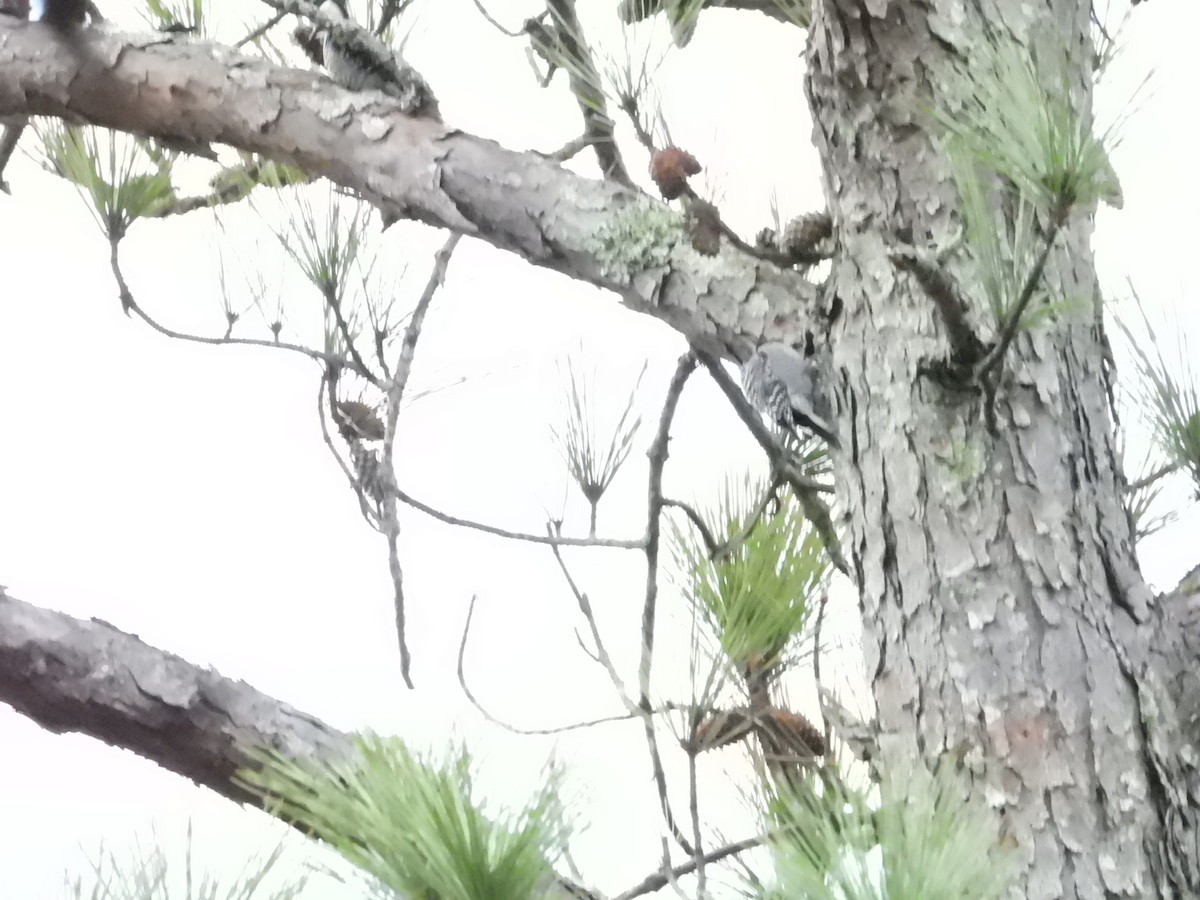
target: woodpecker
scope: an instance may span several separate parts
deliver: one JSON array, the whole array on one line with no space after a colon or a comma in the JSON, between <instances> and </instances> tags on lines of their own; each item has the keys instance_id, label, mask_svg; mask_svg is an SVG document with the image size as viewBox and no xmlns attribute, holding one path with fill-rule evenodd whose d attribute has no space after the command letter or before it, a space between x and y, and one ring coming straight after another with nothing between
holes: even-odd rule
<instances>
[{"instance_id":1,"label":"woodpecker","mask_svg":"<svg viewBox=\"0 0 1200 900\"><path fill-rule=\"evenodd\" d=\"M324 0L319 11L338 25L318 30L322 40L322 63L335 82L345 89L355 91L378 90L401 102L406 113L440 119L437 101L428 85L420 74L405 62L399 54L369 32L355 26L346 9L345 0Z\"/></svg>"},{"instance_id":2,"label":"woodpecker","mask_svg":"<svg viewBox=\"0 0 1200 900\"><path fill-rule=\"evenodd\" d=\"M833 422L832 411L823 375L817 361L782 343L772 342L759 346L741 368L743 390L751 404L781 427L790 431L801 427L815 433L834 448L840 448Z\"/></svg>"}]
</instances>

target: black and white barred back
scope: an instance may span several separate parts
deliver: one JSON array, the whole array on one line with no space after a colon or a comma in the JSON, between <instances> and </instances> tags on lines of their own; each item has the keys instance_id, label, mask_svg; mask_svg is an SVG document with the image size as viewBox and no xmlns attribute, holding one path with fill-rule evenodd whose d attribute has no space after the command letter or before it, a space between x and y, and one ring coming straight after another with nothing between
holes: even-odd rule
<instances>
[{"instance_id":1,"label":"black and white barred back","mask_svg":"<svg viewBox=\"0 0 1200 900\"><path fill-rule=\"evenodd\" d=\"M337 24L322 32L322 51L324 66L333 80L345 89L355 91L378 90L399 101L405 113L440 119L437 102L430 88L421 75L404 61L392 48L366 30L354 27L346 12L343 0L326 0L319 10Z\"/></svg>"},{"instance_id":2,"label":"black and white barred back","mask_svg":"<svg viewBox=\"0 0 1200 900\"><path fill-rule=\"evenodd\" d=\"M757 410L787 431L803 428L815 433L835 448L840 447L835 430L831 406L820 367L816 360L805 356L786 344L774 342L761 345L741 367L742 385L746 397Z\"/></svg>"}]
</instances>

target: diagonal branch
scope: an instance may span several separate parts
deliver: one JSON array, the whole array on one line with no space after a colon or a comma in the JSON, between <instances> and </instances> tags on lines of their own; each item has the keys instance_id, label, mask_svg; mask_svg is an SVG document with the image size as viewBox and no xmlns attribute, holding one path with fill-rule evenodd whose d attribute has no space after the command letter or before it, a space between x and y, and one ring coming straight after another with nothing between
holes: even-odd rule
<instances>
[{"instance_id":1,"label":"diagonal branch","mask_svg":"<svg viewBox=\"0 0 1200 900\"><path fill-rule=\"evenodd\" d=\"M593 145L603 176L632 188L633 182L626 168L614 135L614 122L608 114L600 76L576 12L575 0L547 0L547 10L552 21L549 27L564 56L572 62L568 69L571 93L575 96L584 120L586 139Z\"/></svg>"},{"instance_id":2,"label":"diagonal branch","mask_svg":"<svg viewBox=\"0 0 1200 900\"><path fill-rule=\"evenodd\" d=\"M153 330L167 337L187 342L211 345L235 345L275 349L301 354L328 366L346 366L359 371L352 362L341 357L301 345L265 339L237 338L231 336L213 337L180 332L161 324L142 309L132 294L124 277L120 262L119 239L111 239L110 244L110 267L118 287L119 298L125 312L135 315Z\"/></svg>"},{"instance_id":3,"label":"diagonal branch","mask_svg":"<svg viewBox=\"0 0 1200 900\"><path fill-rule=\"evenodd\" d=\"M0 115L34 114L67 117L126 132L224 144L316 173L365 198L381 211L473 235L538 265L619 293L630 307L662 319L688 338L718 349L740 334L757 343L771 320L794 322L797 333L810 326L820 289L797 274L725 246L716 258L703 259L687 244L678 213L643 193L608 181L582 178L540 154L516 152L429 119L408 117L378 92L347 93L316 73L288 69L205 42L87 30L78 36L82 53L75 53L38 28L0 16ZM763 313L747 320L731 314L749 301ZM621 235L654 234L654 238L630 242Z\"/></svg>"},{"instance_id":4,"label":"diagonal branch","mask_svg":"<svg viewBox=\"0 0 1200 900\"><path fill-rule=\"evenodd\" d=\"M792 487L806 517L816 530L834 566L845 575L850 576L850 569L841 550L840 543L828 507L819 495L832 492L831 488L800 473L787 450L776 440L717 358L706 352L696 349L697 355L769 458L773 475L784 478Z\"/></svg>"},{"instance_id":5,"label":"diagonal branch","mask_svg":"<svg viewBox=\"0 0 1200 900\"><path fill-rule=\"evenodd\" d=\"M259 805L259 800L231 781L236 769L250 764L240 747L272 747L294 758L342 754L352 747L346 734L249 686L155 648L99 619L83 620L16 600L0 589L0 700L52 733L78 732L136 753L231 800Z\"/></svg>"},{"instance_id":6,"label":"diagonal branch","mask_svg":"<svg viewBox=\"0 0 1200 900\"><path fill-rule=\"evenodd\" d=\"M669 384L657 432L649 450L648 509L645 549L647 572L641 631L642 640L638 674L638 706L644 714L642 718L656 786L664 819L673 837L686 854L694 857L696 850L682 832L671 810L665 774L658 746L650 696L658 586L658 557L664 499L662 492L662 475L669 453L670 430L682 391L696 366L696 354L689 350L679 360L674 374Z\"/></svg>"},{"instance_id":7,"label":"diagonal branch","mask_svg":"<svg viewBox=\"0 0 1200 900\"><path fill-rule=\"evenodd\" d=\"M460 235L452 234L436 254L432 271L414 309L402 339L400 352L388 392L386 422L382 453L381 469L389 483L382 507L381 528L387 538L389 569L394 589L394 608L402 675L406 684L411 690L414 686L410 674L411 661L406 639L405 625L406 617L402 570L399 559L399 524L394 473L394 447L400 408L412 369L416 348L429 307L444 282L450 259L460 240Z\"/></svg>"}]
</instances>

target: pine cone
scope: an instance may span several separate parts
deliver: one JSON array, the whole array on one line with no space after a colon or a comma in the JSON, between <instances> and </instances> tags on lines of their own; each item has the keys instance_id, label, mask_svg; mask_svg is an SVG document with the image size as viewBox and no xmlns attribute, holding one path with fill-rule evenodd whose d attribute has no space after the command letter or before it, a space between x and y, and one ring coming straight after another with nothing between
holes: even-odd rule
<instances>
[{"instance_id":1,"label":"pine cone","mask_svg":"<svg viewBox=\"0 0 1200 900\"><path fill-rule=\"evenodd\" d=\"M384 424L373 407L360 401L340 401L336 404L334 417L339 432L347 441L374 441L383 440L385 436Z\"/></svg>"},{"instance_id":2,"label":"pine cone","mask_svg":"<svg viewBox=\"0 0 1200 900\"><path fill-rule=\"evenodd\" d=\"M665 200L675 200L687 190L687 178L700 172L702 168L696 158L684 150L674 147L669 147L655 153L650 164L650 174Z\"/></svg>"}]
</instances>

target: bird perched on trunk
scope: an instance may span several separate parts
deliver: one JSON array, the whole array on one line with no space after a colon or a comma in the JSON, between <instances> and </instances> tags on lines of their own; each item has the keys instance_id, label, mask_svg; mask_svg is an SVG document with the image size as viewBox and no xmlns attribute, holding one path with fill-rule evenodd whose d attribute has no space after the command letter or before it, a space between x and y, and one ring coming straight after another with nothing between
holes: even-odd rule
<instances>
[{"instance_id":1,"label":"bird perched on trunk","mask_svg":"<svg viewBox=\"0 0 1200 900\"><path fill-rule=\"evenodd\" d=\"M321 58L317 59L297 32L297 38L310 56L324 67L335 82L345 89L355 91L378 90L401 102L403 110L408 114L441 120L436 98L423 77L403 60L398 53L370 32L357 26L349 16L344 0L325 0L318 10L335 24L330 28L320 24L314 34L321 39Z\"/></svg>"},{"instance_id":2,"label":"bird perched on trunk","mask_svg":"<svg viewBox=\"0 0 1200 900\"><path fill-rule=\"evenodd\" d=\"M746 397L755 408L787 431L803 428L816 434L834 448L840 448L835 428L824 376L817 359L802 354L790 346L776 341L759 346L741 367L742 385Z\"/></svg>"}]
</instances>

